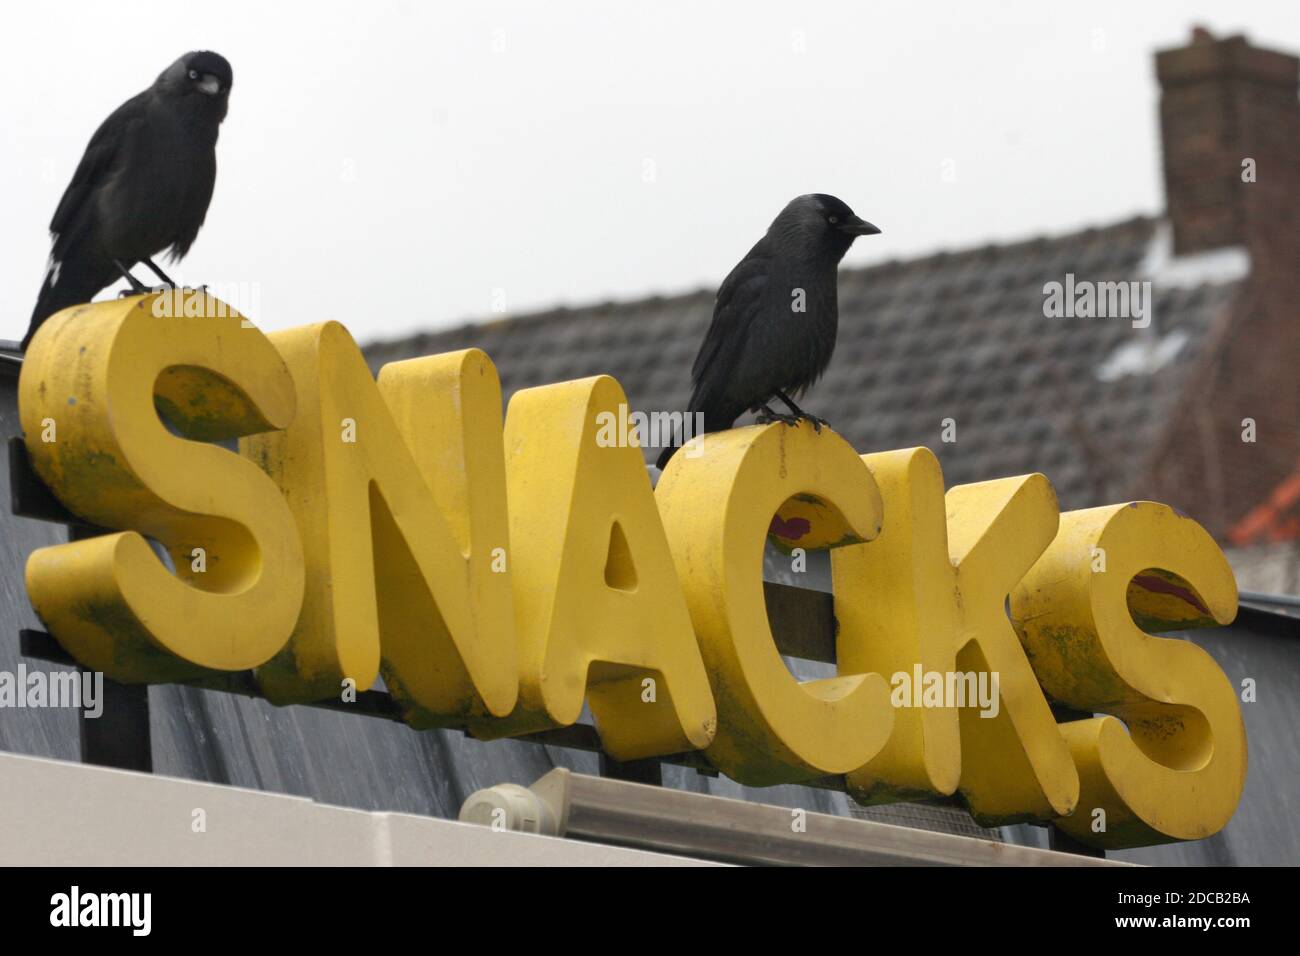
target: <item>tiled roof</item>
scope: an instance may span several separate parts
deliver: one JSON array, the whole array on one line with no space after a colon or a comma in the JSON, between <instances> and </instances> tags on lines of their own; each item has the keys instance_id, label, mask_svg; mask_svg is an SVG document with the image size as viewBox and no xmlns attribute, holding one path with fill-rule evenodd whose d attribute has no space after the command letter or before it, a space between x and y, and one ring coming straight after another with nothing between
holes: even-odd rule
<instances>
[{"instance_id":1,"label":"tiled roof","mask_svg":"<svg viewBox=\"0 0 1300 956\"><path fill-rule=\"evenodd\" d=\"M1073 273L1076 281L1136 281L1155 237L1157 220L1139 218L1058 237L979 248L840 272L840 332L832 365L800 405L822 416L861 453L926 444L939 455L949 485L1041 470L1055 483L1064 508L1084 507L1123 497L1176 404L1211 324L1229 307L1241 280L1209 280L1197 286L1155 287L1154 323L1144 332L1122 318L1045 318L1043 285ZM713 290L694 293L526 315L370 345L366 352L374 369L388 361L474 346L484 349L498 366L507 397L517 389L608 372L621 382L634 409L685 409L691 364L712 314ZM956 442L940 440L945 418L956 422Z\"/></svg>"}]
</instances>

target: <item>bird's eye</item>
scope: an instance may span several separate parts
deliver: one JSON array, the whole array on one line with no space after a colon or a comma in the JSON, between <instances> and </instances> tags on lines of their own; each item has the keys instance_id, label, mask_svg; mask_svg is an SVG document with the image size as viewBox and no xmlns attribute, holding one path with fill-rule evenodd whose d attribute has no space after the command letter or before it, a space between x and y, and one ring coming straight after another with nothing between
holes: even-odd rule
<instances>
[{"instance_id":1,"label":"bird's eye","mask_svg":"<svg viewBox=\"0 0 1300 956\"><path fill-rule=\"evenodd\" d=\"M189 80L196 81L200 79L200 73L196 70L191 69L188 73Z\"/></svg>"},{"instance_id":2,"label":"bird's eye","mask_svg":"<svg viewBox=\"0 0 1300 956\"><path fill-rule=\"evenodd\" d=\"M833 215L829 217L828 222L833 225L838 223L839 220L837 216Z\"/></svg>"}]
</instances>

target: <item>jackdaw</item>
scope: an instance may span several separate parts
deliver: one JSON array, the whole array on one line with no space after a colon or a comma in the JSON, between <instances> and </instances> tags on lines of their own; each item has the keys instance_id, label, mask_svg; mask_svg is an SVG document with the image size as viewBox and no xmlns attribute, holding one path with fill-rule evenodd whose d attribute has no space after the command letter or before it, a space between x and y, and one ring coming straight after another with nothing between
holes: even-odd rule
<instances>
[{"instance_id":1,"label":"jackdaw","mask_svg":"<svg viewBox=\"0 0 1300 956\"><path fill-rule=\"evenodd\" d=\"M52 249L47 272L22 346L25 350L40 324L57 310L85 302L120 277L126 277L135 293L149 291L129 271L142 262L166 285L174 285L151 259L169 246L172 261L179 261L188 251L204 221L215 183L217 130L226 115L232 80L231 64L216 52L196 51L185 54L163 71L151 86L116 109L95 132L51 220Z\"/></svg>"},{"instance_id":2,"label":"jackdaw","mask_svg":"<svg viewBox=\"0 0 1300 956\"><path fill-rule=\"evenodd\" d=\"M779 421L792 425L805 418L819 430L824 421L801 410L793 401L820 377L831 359L837 337L837 266L858 236L878 234L880 229L858 217L844 202L830 195L810 194L797 197L782 210L766 233L724 280L717 294L711 323L692 368L692 394L689 405L693 426L695 413L702 413L705 433L729 429L745 410L758 412L760 422ZM663 450L657 464L662 470L677 449L675 444ZM790 414L778 414L767 405L777 397L788 407Z\"/></svg>"}]
</instances>

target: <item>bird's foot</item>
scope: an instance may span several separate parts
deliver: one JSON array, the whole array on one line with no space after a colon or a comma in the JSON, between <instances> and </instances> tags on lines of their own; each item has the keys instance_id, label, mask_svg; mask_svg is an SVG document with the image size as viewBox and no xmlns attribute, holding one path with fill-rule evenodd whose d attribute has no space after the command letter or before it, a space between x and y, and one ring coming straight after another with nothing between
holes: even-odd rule
<instances>
[{"instance_id":1,"label":"bird's foot","mask_svg":"<svg viewBox=\"0 0 1300 956\"><path fill-rule=\"evenodd\" d=\"M128 283L130 287L130 291L124 290L118 297L126 297L130 295L141 295L148 294L151 290L136 278L122 261L114 259L113 263L116 267L121 275Z\"/></svg>"},{"instance_id":2,"label":"bird's foot","mask_svg":"<svg viewBox=\"0 0 1300 956\"><path fill-rule=\"evenodd\" d=\"M769 424L775 422L779 422L791 427L797 426L799 420L797 416L790 414L783 414L776 412L766 405L762 405L758 410L756 416L756 422L759 424Z\"/></svg>"},{"instance_id":3,"label":"bird's foot","mask_svg":"<svg viewBox=\"0 0 1300 956\"><path fill-rule=\"evenodd\" d=\"M809 414L805 412L796 417L809 421L815 430L819 435L823 426L829 427L829 423L825 420L819 417Z\"/></svg>"},{"instance_id":4,"label":"bird's foot","mask_svg":"<svg viewBox=\"0 0 1300 956\"><path fill-rule=\"evenodd\" d=\"M121 290L118 294L118 298L123 298L142 295L157 294L171 292L175 291L177 287L160 284L153 286L147 286L142 284L137 288L130 288Z\"/></svg>"},{"instance_id":5,"label":"bird's foot","mask_svg":"<svg viewBox=\"0 0 1300 956\"><path fill-rule=\"evenodd\" d=\"M157 291L174 290L179 286L149 258L141 260L151 272L152 271L162 285L154 287Z\"/></svg>"},{"instance_id":6,"label":"bird's foot","mask_svg":"<svg viewBox=\"0 0 1300 956\"><path fill-rule=\"evenodd\" d=\"M822 426L829 427L829 423L822 419L806 412L797 405L785 391L778 391L775 396L780 398L797 420L806 420L810 422L816 432L820 433Z\"/></svg>"}]
</instances>

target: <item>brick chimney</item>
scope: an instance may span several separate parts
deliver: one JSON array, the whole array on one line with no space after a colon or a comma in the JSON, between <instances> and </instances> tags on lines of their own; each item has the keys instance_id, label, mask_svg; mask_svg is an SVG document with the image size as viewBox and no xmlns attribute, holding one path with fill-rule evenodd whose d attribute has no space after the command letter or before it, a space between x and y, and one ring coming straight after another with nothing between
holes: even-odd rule
<instances>
[{"instance_id":1,"label":"brick chimney","mask_svg":"<svg viewBox=\"0 0 1300 956\"><path fill-rule=\"evenodd\" d=\"M1300 231L1300 155L1296 154L1300 135L1300 58L1251 46L1243 35L1216 39L1204 28L1196 27L1189 46L1158 52L1156 62L1159 85L1166 206L1173 228L1175 254L1191 253L1227 246L1247 246L1255 266L1295 269ZM1243 181L1243 161L1254 160L1254 182Z\"/></svg>"},{"instance_id":2,"label":"brick chimney","mask_svg":"<svg viewBox=\"0 0 1300 956\"><path fill-rule=\"evenodd\" d=\"M1297 470L1300 454L1300 262L1300 58L1251 46L1243 36L1217 39L1198 27L1189 46L1157 53L1167 214L1173 226L1175 255L1185 255L1230 246L1246 247L1251 269L1225 313L1213 328L1172 421L1136 494L1168 502L1189 513L1222 540L1237 536L1243 522ZM1243 160L1254 159L1254 182L1243 180ZM1243 440L1248 419L1257 431L1254 441Z\"/></svg>"}]
</instances>

